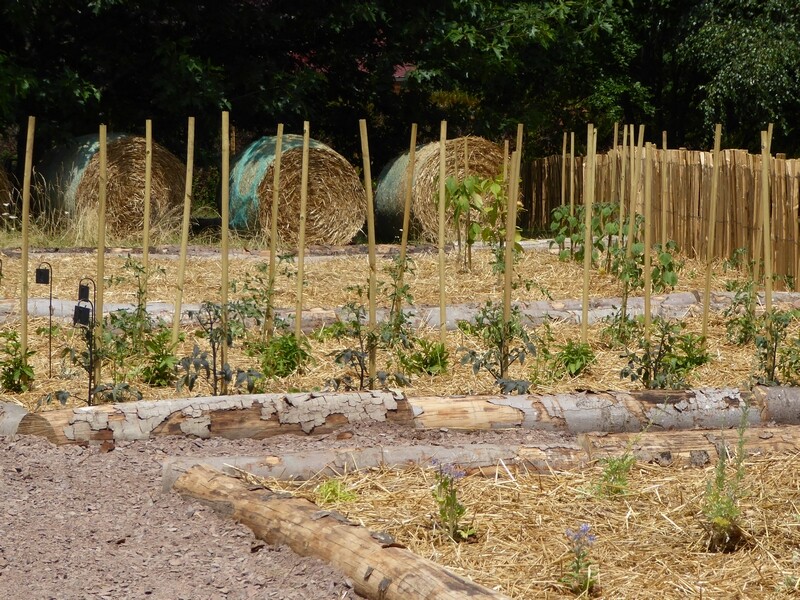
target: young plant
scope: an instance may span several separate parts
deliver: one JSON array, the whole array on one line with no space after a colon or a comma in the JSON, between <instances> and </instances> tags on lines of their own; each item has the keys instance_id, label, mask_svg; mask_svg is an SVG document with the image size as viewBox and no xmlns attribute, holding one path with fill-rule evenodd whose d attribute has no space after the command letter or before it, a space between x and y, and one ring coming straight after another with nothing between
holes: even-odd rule
<instances>
[{"instance_id":1,"label":"young plant","mask_svg":"<svg viewBox=\"0 0 800 600\"><path fill-rule=\"evenodd\" d=\"M433 465L437 467L436 478L433 494L438 510L440 524L449 537L455 542L466 541L477 533L471 526L464 526L462 522L466 509L458 499L457 482L467 475L464 471L451 464L441 464L435 461Z\"/></svg>"},{"instance_id":2,"label":"young plant","mask_svg":"<svg viewBox=\"0 0 800 600\"><path fill-rule=\"evenodd\" d=\"M562 583L568 586L571 592L577 596L592 596L598 589L597 572L590 561L590 550L598 538L590 532L591 528L589 524L582 524L578 530L566 529L565 535L569 543L572 560L568 571L561 579Z\"/></svg>"},{"instance_id":3,"label":"young plant","mask_svg":"<svg viewBox=\"0 0 800 600\"><path fill-rule=\"evenodd\" d=\"M711 360L700 335L688 333L682 335L683 324L658 318L653 321L654 328L653 339L648 341L643 338L639 340L639 352L627 351L628 365L621 370L620 376L635 381L641 380L646 389L678 389L686 386L686 378L693 369L706 363Z\"/></svg>"},{"instance_id":4,"label":"young plant","mask_svg":"<svg viewBox=\"0 0 800 600\"><path fill-rule=\"evenodd\" d=\"M754 339L759 328L755 311L756 288L751 279L743 282L729 281L726 285L727 291L734 293L730 306L722 313L726 318L726 333L729 340L733 343L741 346L746 344Z\"/></svg>"},{"instance_id":5,"label":"young plant","mask_svg":"<svg viewBox=\"0 0 800 600\"><path fill-rule=\"evenodd\" d=\"M260 356L262 373L269 378L283 378L302 370L311 360L310 345L305 337L297 338L293 332L287 332L272 337L267 341L249 346L248 352L255 356Z\"/></svg>"},{"instance_id":6,"label":"young plant","mask_svg":"<svg viewBox=\"0 0 800 600\"><path fill-rule=\"evenodd\" d=\"M782 311L774 310L763 314L757 321L757 331L754 337L754 341L756 349L757 370L756 379L760 385L775 385L779 383L777 375L780 370L780 359L786 356L784 345L787 335L787 328L797 316L797 311Z\"/></svg>"},{"instance_id":7,"label":"young plant","mask_svg":"<svg viewBox=\"0 0 800 600\"><path fill-rule=\"evenodd\" d=\"M605 497L611 497L625 495L628 490L628 478L632 469L636 462L635 456L628 449L622 456L602 459L603 469L600 480L597 485L596 490L597 495Z\"/></svg>"},{"instance_id":8,"label":"young plant","mask_svg":"<svg viewBox=\"0 0 800 600\"><path fill-rule=\"evenodd\" d=\"M321 504L329 504L343 502L349 502L355 500L357 496L339 479L329 479L315 487L317 502Z\"/></svg>"},{"instance_id":9,"label":"young plant","mask_svg":"<svg viewBox=\"0 0 800 600\"><path fill-rule=\"evenodd\" d=\"M707 484L702 512L705 518L704 526L709 536L708 547L711 552L733 552L745 542L745 533L738 522L741 512L739 502L744 493L743 484L745 473L745 451L744 447L748 418L749 407L746 403L742 408L742 413L737 432L738 438L735 455L731 456L728 448L723 439L713 477Z\"/></svg>"},{"instance_id":10,"label":"young plant","mask_svg":"<svg viewBox=\"0 0 800 600\"><path fill-rule=\"evenodd\" d=\"M102 383L95 387L91 395L94 404L132 402L142 400L142 394L136 389L132 387L126 382L110 382L108 383Z\"/></svg>"},{"instance_id":11,"label":"young plant","mask_svg":"<svg viewBox=\"0 0 800 600\"><path fill-rule=\"evenodd\" d=\"M439 341L430 341L423 338L418 338L415 343L415 349L408 352L399 352L398 357L400 364L406 373L417 375L428 375L433 376L442 374L447 371L449 359L449 353L444 344Z\"/></svg>"},{"instance_id":12,"label":"young plant","mask_svg":"<svg viewBox=\"0 0 800 600\"><path fill-rule=\"evenodd\" d=\"M633 340L642 337L643 321L624 314L621 309L611 316L603 319L605 325L600 332L600 340L607 348L626 348Z\"/></svg>"},{"instance_id":13,"label":"young plant","mask_svg":"<svg viewBox=\"0 0 800 600\"><path fill-rule=\"evenodd\" d=\"M3 342L2 353L0 360L0 383L4 391L14 393L26 392L30 389L35 377L33 366L29 364L29 358L35 354L34 350L27 349L23 353L22 345L17 332L13 330L0 332L0 338Z\"/></svg>"},{"instance_id":14,"label":"young plant","mask_svg":"<svg viewBox=\"0 0 800 600\"><path fill-rule=\"evenodd\" d=\"M477 313L474 324L465 321L459 322L459 327L463 332L477 337L483 342L484 350L465 349L466 353L461 358L461 364L471 364L475 374L484 369L493 377L504 393L526 393L531 385L530 381L509 379L509 368L515 363L524 364L527 356L536 354L536 347L522 323L522 317L518 307L513 306L508 323L503 320L503 307L488 301Z\"/></svg>"},{"instance_id":15,"label":"young plant","mask_svg":"<svg viewBox=\"0 0 800 600\"><path fill-rule=\"evenodd\" d=\"M157 387L164 387L172 385L176 378L176 370L179 360L174 353L174 346L171 339L171 331L161 318L154 327L145 335L144 344L146 363L142 369L140 375L143 381L150 385Z\"/></svg>"},{"instance_id":16,"label":"young plant","mask_svg":"<svg viewBox=\"0 0 800 600\"><path fill-rule=\"evenodd\" d=\"M572 377L576 377L582 373L585 369L595 361L595 356L589 344L570 340L562 347L556 355L556 359L559 367L565 369L568 374Z\"/></svg>"}]
</instances>

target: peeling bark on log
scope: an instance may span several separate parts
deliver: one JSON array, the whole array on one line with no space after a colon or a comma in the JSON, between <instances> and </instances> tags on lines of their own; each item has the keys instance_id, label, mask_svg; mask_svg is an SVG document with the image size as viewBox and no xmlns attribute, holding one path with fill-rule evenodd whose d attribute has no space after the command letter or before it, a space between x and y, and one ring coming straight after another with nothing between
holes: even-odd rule
<instances>
[{"instance_id":1,"label":"peeling bark on log","mask_svg":"<svg viewBox=\"0 0 800 600\"><path fill-rule=\"evenodd\" d=\"M16 433L45 436L55 444L147 439L158 435L188 435L205 438L214 436L261 439L286 433L325 434L344 424L390 421L421 429L445 427L462 430L515 428L563 431L574 433L733 428L739 424L742 406L749 405L749 425L800 424L800 388L758 388L753 392L730 388L676 391L588 392L545 394L407 398L398 392L315 393L248 395L128 403L27 414L19 422ZM0 426L11 433L14 429L3 420L15 418L0 411Z\"/></svg>"},{"instance_id":2,"label":"peeling bark on log","mask_svg":"<svg viewBox=\"0 0 800 600\"><path fill-rule=\"evenodd\" d=\"M335 566L353 581L356 592L370 599L391 600L429 599L434 600L492 599L499 600L507 597L456 575L429 560L419 557L397 544L384 534L375 534L363 527L351 523L338 513L323 510L307 500L274 493L265 489L253 489L246 483L204 466L196 466L176 480L175 490L183 496L199 501L251 528L256 536L273 545L286 544L299 554L319 558Z\"/></svg>"}]
</instances>

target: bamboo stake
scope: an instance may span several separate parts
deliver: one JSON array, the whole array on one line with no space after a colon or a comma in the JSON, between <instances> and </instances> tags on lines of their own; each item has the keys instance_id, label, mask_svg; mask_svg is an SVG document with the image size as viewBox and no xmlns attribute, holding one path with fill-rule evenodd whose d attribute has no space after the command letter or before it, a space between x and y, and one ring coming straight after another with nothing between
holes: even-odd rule
<instances>
[{"instance_id":1,"label":"bamboo stake","mask_svg":"<svg viewBox=\"0 0 800 600\"><path fill-rule=\"evenodd\" d=\"M645 173L644 176L644 235L644 336L646 341L650 342L652 316L651 311L652 278L651 274L652 216L652 180L653 158L653 145L649 142L646 147Z\"/></svg>"},{"instance_id":2,"label":"bamboo stake","mask_svg":"<svg viewBox=\"0 0 800 600\"><path fill-rule=\"evenodd\" d=\"M442 344L446 344L446 308L445 277L445 213L446 191L446 151L447 123L443 120L440 125L439 180L438 213L438 255L439 289L440 340Z\"/></svg>"},{"instance_id":3,"label":"bamboo stake","mask_svg":"<svg viewBox=\"0 0 800 600\"><path fill-rule=\"evenodd\" d=\"M194 143L195 131L195 117L188 117L186 178L183 213L181 242L178 275L172 332L172 345L174 346L178 343L180 335L180 320L182 307L183 289L185 281L185 272L189 230L192 190Z\"/></svg>"},{"instance_id":4,"label":"bamboo stake","mask_svg":"<svg viewBox=\"0 0 800 600\"><path fill-rule=\"evenodd\" d=\"M611 181L611 191L610 198L612 203L617 200L617 159L618 147L619 123L615 121L614 125L611 158L611 171L610 175Z\"/></svg>"},{"instance_id":5,"label":"bamboo stake","mask_svg":"<svg viewBox=\"0 0 800 600\"><path fill-rule=\"evenodd\" d=\"M304 275L305 235L307 203L309 159L310 129L310 123L304 120L303 129L303 143L301 175L301 184L298 251L297 292L295 319L295 338L300 339L302 334L303 293Z\"/></svg>"},{"instance_id":6,"label":"bamboo stake","mask_svg":"<svg viewBox=\"0 0 800 600\"><path fill-rule=\"evenodd\" d=\"M508 181L509 177L508 176L508 171L509 149L509 140L504 140L503 162L502 173L502 179L504 183Z\"/></svg>"},{"instance_id":7,"label":"bamboo stake","mask_svg":"<svg viewBox=\"0 0 800 600\"><path fill-rule=\"evenodd\" d=\"M576 169L575 160L575 135L573 130L570 134L570 185L569 189L570 207L570 216L574 216L575 196L575 173Z\"/></svg>"},{"instance_id":8,"label":"bamboo stake","mask_svg":"<svg viewBox=\"0 0 800 600\"><path fill-rule=\"evenodd\" d=\"M229 279L229 209L230 195L229 191L230 181L230 135L229 112L223 110L221 126L221 252L221 291L222 323L223 331L228 332L228 301ZM227 364L227 343L222 343L220 347L220 359L223 366ZM227 381L224 377L222 383L223 394L227 393Z\"/></svg>"},{"instance_id":9,"label":"bamboo stake","mask_svg":"<svg viewBox=\"0 0 800 600\"><path fill-rule=\"evenodd\" d=\"M662 249L665 249L668 241L668 232L667 221L668 217L667 206L667 186L668 182L667 177L667 153L668 149L667 140L667 132L662 130L662 146L661 169L661 192L660 196L661 208L661 235L660 237Z\"/></svg>"},{"instance_id":10,"label":"bamboo stake","mask_svg":"<svg viewBox=\"0 0 800 600\"><path fill-rule=\"evenodd\" d=\"M593 246L592 225L592 211L595 187L595 162L596 134L592 123L587 126L587 163L585 171L584 190L585 195L584 208L585 213L584 230L584 253L583 296L581 326L581 340L584 344L588 343L589 284L589 276L591 264Z\"/></svg>"},{"instance_id":11,"label":"bamboo stake","mask_svg":"<svg viewBox=\"0 0 800 600\"><path fill-rule=\"evenodd\" d=\"M762 132L761 142L762 154L761 202L764 249L765 306L765 310L769 313L772 309L773 276L772 253L772 245L770 215L771 210L770 196L771 154L772 123L767 132Z\"/></svg>"},{"instance_id":12,"label":"bamboo stake","mask_svg":"<svg viewBox=\"0 0 800 600\"><path fill-rule=\"evenodd\" d=\"M369 288L368 327L370 331L375 332L377 326L376 309L377 279L377 267L375 241L375 226L371 171L368 137L366 120L362 119L359 121L364 174L364 186L366 191L367 203L368 260L369 266ZM377 371L376 364L377 347L373 344L369 344L368 366L370 381L374 386Z\"/></svg>"},{"instance_id":13,"label":"bamboo stake","mask_svg":"<svg viewBox=\"0 0 800 600\"><path fill-rule=\"evenodd\" d=\"M561 206L564 206L566 202L566 162L567 140L567 134L566 130L563 134L562 148L561 183Z\"/></svg>"},{"instance_id":14,"label":"bamboo stake","mask_svg":"<svg viewBox=\"0 0 800 600\"><path fill-rule=\"evenodd\" d=\"M523 124L518 122L516 140L516 144L515 148L519 153L520 156L519 159L521 165L522 146L523 142ZM519 177L520 173L517 174Z\"/></svg>"},{"instance_id":15,"label":"bamboo stake","mask_svg":"<svg viewBox=\"0 0 800 600\"><path fill-rule=\"evenodd\" d=\"M504 331L508 331L508 326L511 319L511 295L513 279L514 249L516 238L516 201L519 193L520 151L516 150L512 153L511 164L511 174L506 214L506 234L504 256L504 273L503 306Z\"/></svg>"},{"instance_id":16,"label":"bamboo stake","mask_svg":"<svg viewBox=\"0 0 800 600\"><path fill-rule=\"evenodd\" d=\"M721 147L721 124L717 124L715 128L715 135L713 155L713 167L709 213L708 238L706 252L706 270L702 324L702 336L704 343L707 338L709 311L710 307L710 294L712 267L716 226L716 218L719 189L718 185L721 162L720 145Z\"/></svg>"},{"instance_id":17,"label":"bamboo stake","mask_svg":"<svg viewBox=\"0 0 800 600\"><path fill-rule=\"evenodd\" d=\"M623 136L620 175L619 221L619 228L618 239L621 248L624 233L625 203L625 195L627 179L626 176L627 170L628 148L628 127L623 124Z\"/></svg>"},{"instance_id":18,"label":"bamboo stake","mask_svg":"<svg viewBox=\"0 0 800 600\"><path fill-rule=\"evenodd\" d=\"M635 234L635 227L639 180L640 180L640 168L639 157L643 140L643 126L640 126L639 135L639 142L634 147L634 126L630 125L630 137L632 146L631 153L631 194L630 201L628 235L626 250L626 258L630 259L632 255L632 250Z\"/></svg>"},{"instance_id":19,"label":"bamboo stake","mask_svg":"<svg viewBox=\"0 0 800 600\"><path fill-rule=\"evenodd\" d=\"M468 206L465 215L466 226L465 227L465 233L466 237L465 242L465 266L470 272L472 268L472 253L471 255L472 246L469 242L469 238L471 226L471 203L468 202ZM468 142L466 136L464 139L464 179L466 180L469 176Z\"/></svg>"},{"instance_id":20,"label":"bamboo stake","mask_svg":"<svg viewBox=\"0 0 800 600\"><path fill-rule=\"evenodd\" d=\"M27 366L28 328L28 306L29 286L28 279L30 195L32 172L32 162L35 126L35 117L29 115L28 119L22 196L22 213L21 282L20 313L20 348L23 359Z\"/></svg>"},{"instance_id":21,"label":"bamboo stake","mask_svg":"<svg viewBox=\"0 0 800 600\"><path fill-rule=\"evenodd\" d=\"M754 192L754 199L756 206L754 211L755 239L755 244L753 256L753 280L756 287L759 285L761 269L762 255L762 251L765 243L764 236L764 229L765 227L763 217L765 213L764 208L761 204L764 199L764 183L762 180L761 185L761 193ZM761 175L763 178L764 170L763 160L764 152L764 141L763 136L764 132L762 131L761 143L762 147L762 162ZM771 141L772 133L772 126L771 122L766 133L769 140ZM767 156L771 152L768 149ZM766 214L770 213L768 208ZM765 263L767 258L764 258Z\"/></svg>"},{"instance_id":22,"label":"bamboo stake","mask_svg":"<svg viewBox=\"0 0 800 600\"><path fill-rule=\"evenodd\" d=\"M403 224L401 234L401 241L399 261L398 287L402 288L404 284L404 275L406 268L406 261L408 238L410 223L410 216L415 168L415 157L417 130L417 124L412 122L411 131L411 136L409 152L405 178L405 196L404 201ZM402 310L402 299L400 294L395 295L393 311L397 314Z\"/></svg>"},{"instance_id":23,"label":"bamboo stake","mask_svg":"<svg viewBox=\"0 0 800 600\"><path fill-rule=\"evenodd\" d=\"M152 120L147 118L145 128L145 168L144 201L142 264L144 275L143 288L145 305L146 304L149 273L150 220L151 216L152 174Z\"/></svg>"},{"instance_id":24,"label":"bamboo stake","mask_svg":"<svg viewBox=\"0 0 800 600\"><path fill-rule=\"evenodd\" d=\"M96 280L97 296L95 311L95 323L94 331L96 348L100 348L102 344L103 328L104 295L105 249L106 209L108 176L107 175L107 129L105 124L101 124L99 131L99 181L98 204L98 231ZM94 378L95 385L102 381L102 360L96 360L94 366L95 373Z\"/></svg>"},{"instance_id":25,"label":"bamboo stake","mask_svg":"<svg viewBox=\"0 0 800 600\"><path fill-rule=\"evenodd\" d=\"M277 247L277 228L279 201L280 181L282 150L282 140L284 127L283 123L278 123L275 151L275 155L273 163L273 191L271 208L269 258L268 278L270 294L274 298L274 289L276 273ZM267 317L265 320L262 332L262 338L269 340L272 336L274 325L274 314L272 308L272 302L269 304Z\"/></svg>"}]
</instances>

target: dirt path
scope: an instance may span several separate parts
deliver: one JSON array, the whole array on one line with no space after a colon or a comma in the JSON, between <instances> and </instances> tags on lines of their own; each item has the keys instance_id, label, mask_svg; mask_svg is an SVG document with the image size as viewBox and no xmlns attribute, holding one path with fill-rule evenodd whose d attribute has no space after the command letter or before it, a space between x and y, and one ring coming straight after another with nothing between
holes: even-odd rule
<instances>
[{"instance_id":1,"label":"dirt path","mask_svg":"<svg viewBox=\"0 0 800 600\"><path fill-rule=\"evenodd\" d=\"M560 436L559 433L520 431L460 433L446 430L420 431L383 424L357 427L320 437L282 436L263 441L247 440L160 438L152 441L120 444L112 452L102 452L99 447L55 447L45 440L24 436L0 437L0 598L49 599L121 599L147 598L169 600L256 599L317 600L358 598L343 575L318 560L301 558L288 549L264 546L248 529L218 515L199 504L182 500L176 493L161 493L161 462L168 456L218 456L242 454L280 454L293 451L343 447L387 446L397 444L432 444L458 448L475 443L505 442L532 443Z\"/></svg>"}]
</instances>

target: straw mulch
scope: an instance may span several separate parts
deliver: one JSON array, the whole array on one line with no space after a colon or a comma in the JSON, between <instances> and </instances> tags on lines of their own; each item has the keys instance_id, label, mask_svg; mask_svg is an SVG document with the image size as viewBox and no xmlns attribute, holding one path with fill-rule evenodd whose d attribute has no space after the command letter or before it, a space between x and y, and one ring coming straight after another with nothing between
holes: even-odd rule
<instances>
[{"instance_id":1,"label":"straw mulch","mask_svg":"<svg viewBox=\"0 0 800 600\"><path fill-rule=\"evenodd\" d=\"M145 154L146 139L142 137L125 136L109 142L107 148L107 177L106 222L108 235L120 238L130 237L132 233L141 235L144 222ZM161 146L154 143L152 155L151 209L150 218L152 240L157 243L180 231L185 190L185 166L178 158ZM75 228L77 243L84 244L97 242L97 215L100 168L99 151L90 160L77 187L75 198L75 213L70 220Z\"/></svg>"},{"instance_id":2,"label":"straw mulch","mask_svg":"<svg viewBox=\"0 0 800 600\"><path fill-rule=\"evenodd\" d=\"M340 478L356 499L325 504L371 530L387 532L408 548L486 586L500 590L516 600L575 597L562 581L574 558L564 531L588 524L597 541L589 548L588 558L598 582L600 598L782 598L800 596L800 569L797 496L800 491L800 455L748 457L742 489L741 525L746 533L746 546L728 554L709 552L703 507L707 482L714 477L714 469L663 467L640 463L632 468L625 494L608 497L597 492L604 466L597 465L581 471L555 472L549 475L512 473L499 464L493 477L468 476L458 482L458 499L468 509L462 522L476 529L477 539L468 543L455 543L442 534L432 493L437 479L434 468L387 469L345 474ZM291 491L317 502L316 481L294 483L265 480L267 488Z\"/></svg>"},{"instance_id":3,"label":"straw mulch","mask_svg":"<svg viewBox=\"0 0 800 600\"><path fill-rule=\"evenodd\" d=\"M416 154L414 183L412 193L412 214L420 230L420 238L429 241L436 241L438 234L438 212L440 161L439 157L440 147L439 141L424 145ZM468 175L477 175L484 178L494 178L502 175L503 163L503 151L497 144L483 138L471 136L446 140L446 177L455 177L461 181ZM447 239L451 241L456 239L456 231L452 224L452 210L447 213ZM468 173L465 169L465 143L467 150ZM403 190L405 186L399 186L398 190Z\"/></svg>"},{"instance_id":4,"label":"straw mulch","mask_svg":"<svg viewBox=\"0 0 800 600\"><path fill-rule=\"evenodd\" d=\"M332 149L320 144L309 149L309 155L305 237L307 244L343 245L349 243L363 227L366 219L366 192L355 168L343 157ZM281 154L278 217L278 238L283 246L296 247L299 239L299 221L301 197L302 163L302 148L293 148ZM270 234L273 194L274 163L267 170L257 189L259 199L258 214L260 232L267 240Z\"/></svg>"},{"instance_id":5,"label":"straw mulch","mask_svg":"<svg viewBox=\"0 0 800 600\"><path fill-rule=\"evenodd\" d=\"M577 379L551 369L541 354L529 356L524 365L515 365L510 376L534 381L533 392L568 392L577 389L638 389L641 385L619 376L627 361L623 350L604 346L600 337L602 323L589 327L589 341L597 360ZM53 341L54 377L47 377L47 338L39 329L47 326L47 319L34 319L29 326L29 344L36 352L32 359L37 379L33 391L3 398L18 401L33 409L46 394L63 388L72 392L77 405L85 401L86 373L60 357L64 348L82 349L82 337L69 323L62 323ZM341 307L348 302L363 302L350 286L366 284L368 266L366 257L311 260L306 264L305 309ZM753 344L741 347L727 341L724 316L712 313L709 328L710 363L694 370L687 384L697 386L750 386L756 362ZM471 366L459 364L467 348L480 349L476 340L458 331L448 332L449 366L447 374L436 376L414 376L405 391L410 395L497 393L497 387L486 372L473 373ZM582 284L579 264L561 262L549 254L527 252L516 266L520 276L537 284L528 291L524 285L514 291L514 300L542 300L544 290L555 300L580 297ZM355 344L356 340L319 340L310 335L313 360L303 373L263 383L265 392L323 388L333 379L357 375L334 363L333 354ZM474 273L460 273L456 256L448 256L447 295L448 303L500 301L502 286L492 273L488 253L477 253ZM40 260L49 260L53 269L53 293L55 298L76 299L78 280L95 274L96 258L93 254L48 254L31 258L31 272ZM219 302L220 263L218 257L189 257L182 301L186 303ZM417 256L414 271L405 277L417 307L438 305L438 275L434 256ZM124 267L126 256L107 256L105 263L107 281L105 303L135 303L137 290L132 272ZM174 257L151 255L148 300L175 301L178 262ZM578 324L555 322L547 328L539 326L534 332L552 353L581 336ZM258 273L258 265L266 262L262 257L237 255L231 258L230 281L237 284L229 299L242 298L245 281ZM280 268L275 291L275 307L294 308L296 289L295 265ZM19 259L4 256L0 292L13 303L21 292ZM593 297L607 297L619 295L619 281L608 275L596 273L592 276ZM704 272L695 261L688 261L680 275L679 289L697 289L703 285ZM237 340L229 353L229 362L234 369L260 368L257 357L246 356L241 340ZM185 327L186 340L176 351L177 357L190 356L195 341L205 350L208 342L196 336L201 327L196 324ZM148 398L165 398L185 396L172 388L152 389L138 381L131 382ZM742 276L737 272L727 272L716 268L712 283L713 289L724 289L726 280ZM397 357L381 353L377 366L390 372L397 367ZM702 326L699 314L684 319L687 332L700 333ZM32 272L29 281L30 296L47 297L48 288L34 284ZM211 386L201 377L194 393L211 394ZM438 331L422 329L417 336L438 340ZM386 259L379 269L379 280L388 283ZM786 340L793 339L800 333L795 322ZM18 323L10 319L2 328L16 330ZM386 290L380 297L379 305L389 306ZM133 367L145 357L134 357L128 366Z\"/></svg>"}]
</instances>

